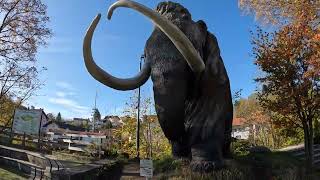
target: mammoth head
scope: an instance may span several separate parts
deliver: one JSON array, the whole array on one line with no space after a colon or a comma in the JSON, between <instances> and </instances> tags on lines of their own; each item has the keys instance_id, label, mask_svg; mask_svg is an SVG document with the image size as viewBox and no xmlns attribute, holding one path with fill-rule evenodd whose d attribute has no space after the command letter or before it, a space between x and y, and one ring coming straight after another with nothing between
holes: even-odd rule
<instances>
[{"instance_id":1,"label":"mammoth head","mask_svg":"<svg viewBox=\"0 0 320 180\"><path fill-rule=\"evenodd\" d=\"M180 19L191 20L191 16L187 9L183 8L182 6L175 3L168 2L160 3L157 8L156 11L148 8L138 3L128 0L120 0L111 5L108 11L108 19L111 19L114 10L119 7L125 7L136 10L151 20L153 24L163 32L172 42L184 58L194 73L198 73L202 72L205 68L204 62L201 57L188 38L179 28L179 24L174 20ZM91 49L91 43L93 34L96 27L101 17L100 13L93 21L88 29L84 39L83 50L83 54L86 67L88 71L95 79L104 84L112 88L120 90L129 90L137 88L142 85L146 82L150 75L150 65L147 61L144 65L140 73L135 76L131 78L123 79L117 78L109 74L102 69L96 65L93 59Z\"/></svg>"},{"instance_id":2,"label":"mammoth head","mask_svg":"<svg viewBox=\"0 0 320 180\"><path fill-rule=\"evenodd\" d=\"M159 3L157 7L156 6L156 11L163 16L172 22L176 21L174 20L180 20L178 21L184 20L188 21L192 20L191 15L187 9L180 5L180 4L168 1L169 2L163 2Z\"/></svg>"}]
</instances>

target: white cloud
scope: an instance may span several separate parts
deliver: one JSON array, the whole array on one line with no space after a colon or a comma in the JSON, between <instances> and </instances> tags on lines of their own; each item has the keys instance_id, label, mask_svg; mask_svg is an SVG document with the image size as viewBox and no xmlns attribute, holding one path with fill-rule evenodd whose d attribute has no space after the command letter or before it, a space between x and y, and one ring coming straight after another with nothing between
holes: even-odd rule
<instances>
[{"instance_id":1,"label":"white cloud","mask_svg":"<svg viewBox=\"0 0 320 180\"><path fill-rule=\"evenodd\" d=\"M60 82L56 82L56 85L60 88L65 89L63 90L68 90L72 91L76 89L70 84L70 83L62 81L58 81Z\"/></svg>"},{"instance_id":2,"label":"white cloud","mask_svg":"<svg viewBox=\"0 0 320 180\"><path fill-rule=\"evenodd\" d=\"M59 81L55 83L57 87L58 88L53 97L49 98L48 101L52 104L56 106L52 107L51 108L51 109L55 109L55 111L60 112L66 115L66 117L70 118L77 117L84 117L86 118L91 116L91 108L84 106L80 105L76 100L74 100L76 93L75 94L76 89L70 83L63 81Z\"/></svg>"},{"instance_id":3,"label":"white cloud","mask_svg":"<svg viewBox=\"0 0 320 180\"><path fill-rule=\"evenodd\" d=\"M54 37L49 41L49 45L46 47L41 47L39 50L40 53L55 53L53 54L61 53L65 53L72 52L73 48L72 50L73 44L73 40L70 38L64 37L56 38L58 37Z\"/></svg>"},{"instance_id":4,"label":"white cloud","mask_svg":"<svg viewBox=\"0 0 320 180\"><path fill-rule=\"evenodd\" d=\"M66 96L66 93L58 91L57 93L56 91L56 94L57 96L62 98Z\"/></svg>"},{"instance_id":5,"label":"white cloud","mask_svg":"<svg viewBox=\"0 0 320 180\"><path fill-rule=\"evenodd\" d=\"M82 114L90 112L90 108L88 107L79 105L78 102L75 101L70 99L64 98L49 98L49 102L54 104L63 106L64 107L71 111L78 113L80 113Z\"/></svg>"},{"instance_id":6,"label":"white cloud","mask_svg":"<svg viewBox=\"0 0 320 180\"><path fill-rule=\"evenodd\" d=\"M73 92L67 92L57 91L56 94L57 97L63 98L68 96L72 96L76 94Z\"/></svg>"}]
</instances>

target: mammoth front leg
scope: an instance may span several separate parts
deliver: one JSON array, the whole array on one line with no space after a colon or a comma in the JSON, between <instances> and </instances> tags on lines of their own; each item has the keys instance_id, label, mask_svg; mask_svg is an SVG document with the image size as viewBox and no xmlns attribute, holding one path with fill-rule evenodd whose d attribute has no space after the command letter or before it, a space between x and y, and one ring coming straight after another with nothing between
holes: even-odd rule
<instances>
[{"instance_id":1,"label":"mammoth front leg","mask_svg":"<svg viewBox=\"0 0 320 180\"><path fill-rule=\"evenodd\" d=\"M173 111L167 112L162 108L158 106L156 106L156 110L157 112L160 125L165 135L169 140L171 144L172 148L172 154L174 157L181 158L189 158L191 153L191 152L188 139L185 130L183 119L183 115L178 112L180 111Z\"/></svg>"},{"instance_id":2,"label":"mammoth front leg","mask_svg":"<svg viewBox=\"0 0 320 180\"><path fill-rule=\"evenodd\" d=\"M191 150L190 149L189 143L185 129L184 122L184 103L180 102L178 96L173 96L170 98L162 97L158 95L156 97L155 95L156 109L160 125L165 135L169 140L172 146L172 152L173 156L180 158L189 158Z\"/></svg>"},{"instance_id":3,"label":"mammoth front leg","mask_svg":"<svg viewBox=\"0 0 320 180\"><path fill-rule=\"evenodd\" d=\"M209 171L220 169L224 167L223 152L224 136L223 138L224 132L224 125L222 124L217 124L217 126L213 129L214 133L212 136L204 138L198 142L191 146L192 159L191 166L192 170L198 172L211 172Z\"/></svg>"},{"instance_id":4,"label":"mammoth front leg","mask_svg":"<svg viewBox=\"0 0 320 180\"><path fill-rule=\"evenodd\" d=\"M194 103L190 103L187 109L190 114L197 114L194 112L201 112L194 116L187 116L186 127L188 131L189 139L191 146L192 160L190 165L193 171L200 172L209 172L213 170L222 168L224 165L223 157L223 153L225 145L225 117L221 116L222 112L209 106L209 101L206 101L206 99L199 99L201 100Z\"/></svg>"},{"instance_id":5,"label":"mammoth front leg","mask_svg":"<svg viewBox=\"0 0 320 180\"><path fill-rule=\"evenodd\" d=\"M161 127L165 135L169 140L172 146L172 154L177 157L189 157L190 153L190 147L185 128L185 102L187 97L188 81L188 76L190 76L183 71L186 65L185 63L180 64L179 61L169 59L165 61L164 68L162 63L160 68L152 68L151 78L153 82L153 89L154 93L155 107L159 121ZM157 61L158 63L162 61Z\"/></svg>"}]
</instances>

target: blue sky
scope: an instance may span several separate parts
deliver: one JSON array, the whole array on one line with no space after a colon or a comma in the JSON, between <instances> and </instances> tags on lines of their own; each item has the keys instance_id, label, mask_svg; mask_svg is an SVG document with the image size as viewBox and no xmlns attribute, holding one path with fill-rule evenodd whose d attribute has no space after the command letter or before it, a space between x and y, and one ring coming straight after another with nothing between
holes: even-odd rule
<instances>
[{"instance_id":1,"label":"blue sky","mask_svg":"<svg viewBox=\"0 0 320 180\"><path fill-rule=\"evenodd\" d=\"M112 74L119 77L129 77L135 75L138 71L139 58L143 52L145 42L154 28L150 21L136 12L125 8L117 9L111 21L106 19L107 8L116 0L70 0L66 1L46 0L44 2L48 7L48 13L50 20L49 26L53 31L54 35L50 40L48 46L39 50L38 57L39 66L44 66L49 69L40 75L46 85L36 94L39 94L29 100L28 105L33 105L38 108L44 108L45 112L60 113L66 118L77 117L90 117L94 103L95 92L98 92L97 106L103 116L109 114L120 114L134 91L117 91L103 85L93 79L87 72L84 65L82 54L82 41L87 28L93 19L98 13L102 13L102 18L95 33L93 41L93 53L96 63ZM246 97L254 92L256 85L252 79L257 75L257 70L253 63L251 55L250 35L249 31L255 28L254 18L242 15L235 0L221 1L203 1L179 0L181 4L188 8L192 15L194 20L204 20L208 27L209 31L215 34L218 40L224 62L230 78L232 91L243 89L242 96ZM150 79L142 88L143 96L152 96L152 84ZM149 7L154 8L161 1L155 0L137 0Z\"/></svg>"}]
</instances>

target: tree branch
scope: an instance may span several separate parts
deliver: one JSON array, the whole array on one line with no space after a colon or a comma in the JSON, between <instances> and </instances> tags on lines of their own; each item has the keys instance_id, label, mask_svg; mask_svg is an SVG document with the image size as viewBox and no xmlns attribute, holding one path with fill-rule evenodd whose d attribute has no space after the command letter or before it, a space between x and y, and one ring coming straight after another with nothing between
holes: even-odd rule
<instances>
[{"instance_id":1,"label":"tree branch","mask_svg":"<svg viewBox=\"0 0 320 180\"><path fill-rule=\"evenodd\" d=\"M15 4L10 8L4 17L4 18L0 27L0 33L1 33L3 29L8 23L6 23L6 21L9 15L15 8L20 1L21 0L17 0Z\"/></svg>"}]
</instances>

